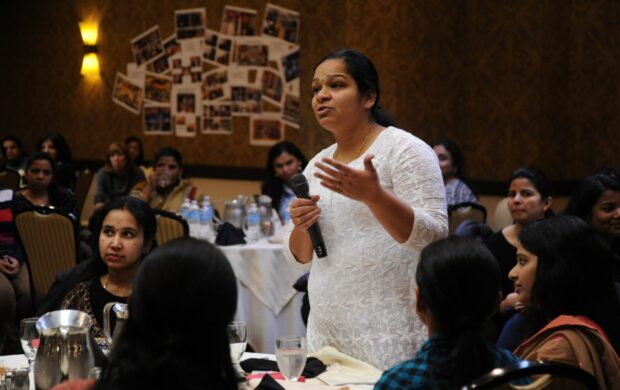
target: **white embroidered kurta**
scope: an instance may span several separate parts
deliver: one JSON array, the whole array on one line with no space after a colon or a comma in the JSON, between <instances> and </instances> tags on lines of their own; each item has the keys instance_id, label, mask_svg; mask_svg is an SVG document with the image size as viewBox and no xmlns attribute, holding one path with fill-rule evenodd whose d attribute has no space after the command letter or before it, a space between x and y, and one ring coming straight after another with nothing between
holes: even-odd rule
<instances>
[{"instance_id":1,"label":"white embroidered kurta","mask_svg":"<svg viewBox=\"0 0 620 390\"><path fill-rule=\"evenodd\" d=\"M328 256L300 266L310 268L309 295L311 307L307 331L308 349L313 352L330 345L347 354L384 370L399 362L411 358L427 338L426 330L415 312L415 274L420 251L430 242L446 236L448 231L444 186L436 155L428 145L408 132L389 126L378 137L364 154L374 154L373 164L378 173L382 187L394 193L414 209L415 218L411 236L404 244L397 243L378 222L366 205L335 193L320 185L319 179L314 177L315 162L324 157L332 157L336 148L335 144L322 151L311 160L304 173L309 182L310 194L321 195L318 204L321 209L320 225ZM284 241L285 253L289 260L296 262L287 244L293 225L289 224ZM352 168L363 169L363 155L348 164Z\"/></svg>"}]
</instances>

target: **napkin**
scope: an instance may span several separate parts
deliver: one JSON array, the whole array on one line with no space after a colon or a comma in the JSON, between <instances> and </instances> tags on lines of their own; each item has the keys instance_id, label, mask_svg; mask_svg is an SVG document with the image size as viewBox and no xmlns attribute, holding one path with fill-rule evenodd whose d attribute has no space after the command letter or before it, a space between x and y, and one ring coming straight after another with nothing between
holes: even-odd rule
<instances>
[{"instance_id":1,"label":"napkin","mask_svg":"<svg viewBox=\"0 0 620 390\"><path fill-rule=\"evenodd\" d=\"M261 381L257 387L254 388L257 390L285 390L285 388L280 385L274 378L267 374L263 377Z\"/></svg>"},{"instance_id":2,"label":"napkin","mask_svg":"<svg viewBox=\"0 0 620 390\"><path fill-rule=\"evenodd\" d=\"M240 364L242 368L245 372L260 371L278 371L277 362L271 360L251 358L243 361ZM324 372L327 367L319 359L312 357L308 357L302 375L306 378L312 378Z\"/></svg>"},{"instance_id":3,"label":"napkin","mask_svg":"<svg viewBox=\"0 0 620 390\"><path fill-rule=\"evenodd\" d=\"M321 381L330 385L357 384L373 384L377 382L381 376L382 371L367 363L356 359L343 353L332 347L327 346L311 355L317 358L328 366L326 371L318 376ZM308 359L312 359L309 355Z\"/></svg>"},{"instance_id":4,"label":"napkin","mask_svg":"<svg viewBox=\"0 0 620 390\"><path fill-rule=\"evenodd\" d=\"M237 228L231 224L227 222L220 226L219 230L216 237L216 244L223 246L241 244L245 244L244 236L245 236L242 230Z\"/></svg>"}]
</instances>

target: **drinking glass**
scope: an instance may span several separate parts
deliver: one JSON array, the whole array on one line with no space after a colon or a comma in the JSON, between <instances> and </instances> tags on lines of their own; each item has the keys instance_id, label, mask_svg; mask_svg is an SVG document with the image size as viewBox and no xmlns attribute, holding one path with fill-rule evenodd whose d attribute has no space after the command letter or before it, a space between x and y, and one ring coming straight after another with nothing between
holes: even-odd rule
<instances>
[{"instance_id":1,"label":"drinking glass","mask_svg":"<svg viewBox=\"0 0 620 390\"><path fill-rule=\"evenodd\" d=\"M276 358L278 367L283 376L289 381L297 381L304 369L306 360L306 341L304 337L298 336L294 336L292 337L278 337L276 340Z\"/></svg>"},{"instance_id":2,"label":"drinking glass","mask_svg":"<svg viewBox=\"0 0 620 390\"><path fill-rule=\"evenodd\" d=\"M242 356L245 351L247 343L247 326L245 322L239 321L234 321L229 324L227 329L230 346L230 350L232 362L236 369L240 372L242 371L239 364Z\"/></svg>"},{"instance_id":3,"label":"drinking glass","mask_svg":"<svg viewBox=\"0 0 620 390\"><path fill-rule=\"evenodd\" d=\"M170 175L166 173L162 173L157 176L157 183L159 187L167 187L169 184L170 186L171 179Z\"/></svg>"},{"instance_id":4,"label":"drinking glass","mask_svg":"<svg viewBox=\"0 0 620 390\"><path fill-rule=\"evenodd\" d=\"M31 318L25 318L21 320L20 325L20 335L21 345L24 352L28 360L29 364L29 368L31 372L33 371L36 352L39 344L39 332L36 327L36 324L38 320L38 317L33 317Z\"/></svg>"}]
</instances>

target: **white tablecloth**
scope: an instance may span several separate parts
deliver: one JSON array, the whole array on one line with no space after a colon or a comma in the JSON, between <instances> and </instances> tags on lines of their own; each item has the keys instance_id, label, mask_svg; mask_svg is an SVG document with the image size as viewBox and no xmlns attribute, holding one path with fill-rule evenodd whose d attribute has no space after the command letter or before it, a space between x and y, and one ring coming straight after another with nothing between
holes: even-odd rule
<instances>
[{"instance_id":1,"label":"white tablecloth","mask_svg":"<svg viewBox=\"0 0 620 390\"><path fill-rule=\"evenodd\" d=\"M10 355L0 356L0 366L7 368L24 368L28 367L28 361L24 354L20 354L18 355ZM33 372L30 375L30 389L35 390Z\"/></svg>"},{"instance_id":2,"label":"white tablecloth","mask_svg":"<svg viewBox=\"0 0 620 390\"><path fill-rule=\"evenodd\" d=\"M257 352L275 353L275 339L281 335L289 335L304 336L306 331L300 313L303 295L299 293L292 287L295 281L305 273L284 259L282 245L270 243L266 240L251 244L219 247L227 257L231 264L237 277L239 294L236 318L248 324L248 341Z\"/></svg>"}]
</instances>

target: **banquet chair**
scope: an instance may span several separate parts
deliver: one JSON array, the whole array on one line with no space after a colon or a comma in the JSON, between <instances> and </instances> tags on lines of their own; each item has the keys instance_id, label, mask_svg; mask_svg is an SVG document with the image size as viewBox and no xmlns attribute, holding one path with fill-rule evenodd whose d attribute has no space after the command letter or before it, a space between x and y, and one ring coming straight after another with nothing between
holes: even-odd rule
<instances>
[{"instance_id":1,"label":"banquet chair","mask_svg":"<svg viewBox=\"0 0 620 390\"><path fill-rule=\"evenodd\" d=\"M156 215L157 227L156 236L157 244L161 245L167 242L180 237L189 237L189 227L187 221L177 214L165 210L155 209L154 211Z\"/></svg>"},{"instance_id":2,"label":"banquet chair","mask_svg":"<svg viewBox=\"0 0 620 390\"><path fill-rule=\"evenodd\" d=\"M19 190L20 186L20 176L18 172L9 169L5 169L0 172L0 189L10 189L14 191Z\"/></svg>"},{"instance_id":3,"label":"banquet chair","mask_svg":"<svg viewBox=\"0 0 620 390\"><path fill-rule=\"evenodd\" d=\"M508 206L508 198L505 197L497 203L494 214L493 219L493 230L498 231L509 225L513 224L513 219Z\"/></svg>"},{"instance_id":4,"label":"banquet chair","mask_svg":"<svg viewBox=\"0 0 620 390\"><path fill-rule=\"evenodd\" d=\"M539 390L543 389L550 390L554 389L591 390L595 390L599 388L596 380L590 373L575 366L557 362L527 361L520 362L503 368L497 368L488 373L483 375L467 385L462 387L462 390L479 390L502 389L533 390ZM524 385L517 385L509 383L520 379L533 379L531 383Z\"/></svg>"},{"instance_id":5,"label":"banquet chair","mask_svg":"<svg viewBox=\"0 0 620 390\"><path fill-rule=\"evenodd\" d=\"M88 169L86 169L78 173L75 186L76 208L78 215L81 215L84 205L86 199L94 176L93 172Z\"/></svg>"},{"instance_id":6,"label":"banquet chair","mask_svg":"<svg viewBox=\"0 0 620 390\"><path fill-rule=\"evenodd\" d=\"M487 212L485 207L477 203L471 202L464 202L448 206L449 234L453 234L459 225L465 221L472 220L484 223L486 222Z\"/></svg>"},{"instance_id":7,"label":"banquet chair","mask_svg":"<svg viewBox=\"0 0 620 390\"><path fill-rule=\"evenodd\" d=\"M31 209L27 209L17 213L14 220L18 236L26 255L29 268L32 289L36 297L35 302L40 301L44 298L53 282L55 281L57 273L74 267L78 261L78 241L75 217L62 213L50 206L38 206Z\"/></svg>"}]
</instances>

